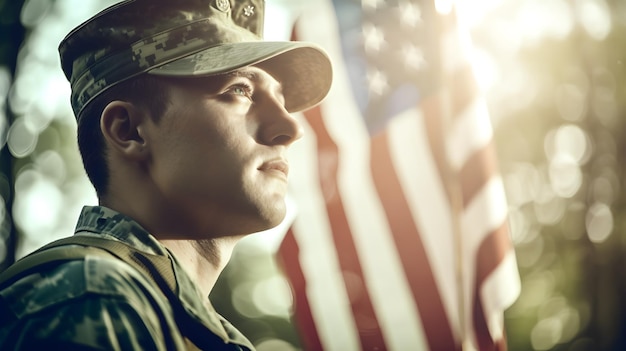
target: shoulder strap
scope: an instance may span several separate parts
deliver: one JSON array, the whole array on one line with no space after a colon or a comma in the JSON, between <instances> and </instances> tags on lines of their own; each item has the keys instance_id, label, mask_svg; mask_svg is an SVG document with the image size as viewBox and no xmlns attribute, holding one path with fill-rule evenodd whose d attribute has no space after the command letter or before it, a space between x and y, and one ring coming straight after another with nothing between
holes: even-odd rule
<instances>
[{"instance_id":1,"label":"shoulder strap","mask_svg":"<svg viewBox=\"0 0 626 351\"><path fill-rule=\"evenodd\" d=\"M27 275L35 268L44 264L56 263L83 258L88 254L103 255L102 250L128 263L157 283L169 299L169 293L176 295L176 282L171 261L166 257L140 252L121 242L93 236L73 236L58 240L46 245L34 252L21 259L0 274L0 286L10 284ZM60 250L50 250L61 246L67 246ZM81 247L66 245L80 245Z\"/></svg>"},{"instance_id":2,"label":"shoulder strap","mask_svg":"<svg viewBox=\"0 0 626 351\"><path fill-rule=\"evenodd\" d=\"M74 236L61 239L48 244L19 260L0 274L0 288L12 283L34 271L38 266L78 259L84 259L87 254L104 255L110 254L131 265L155 283L169 301L174 313L174 317L180 326L185 326L181 330L187 340L189 349L190 345L203 345L208 341L206 335L203 331L202 323L196 320L189 315L178 298L176 281L171 261L168 257L154 255L138 251L125 243L95 236ZM229 346L222 341L212 344L213 349L217 344L225 349ZM0 310L3 305L0 298ZM220 338L216 334L214 338Z\"/></svg>"},{"instance_id":3,"label":"shoulder strap","mask_svg":"<svg viewBox=\"0 0 626 351\"><path fill-rule=\"evenodd\" d=\"M53 263L67 261L84 258L88 254L107 254L103 251L98 249L81 247L69 247L63 250L53 250L40 252L36 254L34 253L19 260L2 272L0 274L0 288L6 285L10 285L21 278L27 275L36 267Z\"/></svg>"}]
</instances>

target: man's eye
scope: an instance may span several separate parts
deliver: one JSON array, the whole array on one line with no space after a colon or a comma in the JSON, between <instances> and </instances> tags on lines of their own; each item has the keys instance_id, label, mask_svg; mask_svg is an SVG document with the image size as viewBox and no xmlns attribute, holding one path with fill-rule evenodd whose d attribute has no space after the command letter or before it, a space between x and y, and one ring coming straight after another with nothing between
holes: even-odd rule
<instances>
[{"instance_id":1,"label":"man's eye","mask_svg":"<svg viewBox=\"0 0 626 351\"><path fill-rule=\"evenodd\" d=\"M235 86L234 86L230 89L231 93L235 94L236 95L241 95L250 98L252 97L252 88L246 85L237 85Z\"/></svg>"}]
</instances>

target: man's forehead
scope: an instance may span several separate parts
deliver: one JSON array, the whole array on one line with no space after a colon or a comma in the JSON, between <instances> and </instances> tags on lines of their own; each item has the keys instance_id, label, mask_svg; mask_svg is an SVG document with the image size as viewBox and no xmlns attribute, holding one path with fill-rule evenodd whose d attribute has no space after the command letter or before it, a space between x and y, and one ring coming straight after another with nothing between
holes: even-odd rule
<instances>
[{"instance_id":1,"label":"man's forehead","mask_svg":"<svg viewBox=\"0 0 626 351\"><path fill-rule=\"evenodd\" d=\"M248 66L227 72L207 76L184 78L186 77L174 78L165 78L182 84L187 84L203 86L212 85L219 85L224 84L239 78L243 78L253 83L263 84L267 84L281 90L283 85L270 73L257 65L252 66Z\"/></svg>"},{"instance_id":2,"label":"man's forehead","mask_svg":"<svg viewBox=\"0 0 626 351\"><path fill-rule=\"evenodd\" d=\"M225 78L240 77L246 78L252 81L261 81L265 80L279 84L281 83L269 72L262 67L262 65L256 65L252 66L248 66L222 74Z\"/></svg>"}]
</instances>

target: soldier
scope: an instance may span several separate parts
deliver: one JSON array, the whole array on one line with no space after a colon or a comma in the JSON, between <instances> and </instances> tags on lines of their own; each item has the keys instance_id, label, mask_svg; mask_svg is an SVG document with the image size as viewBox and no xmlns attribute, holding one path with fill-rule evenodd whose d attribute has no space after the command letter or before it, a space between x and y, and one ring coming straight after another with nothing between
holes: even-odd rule
<instances>
[{"instance_id":1,"label":"soldier","mask_svg":"<svg viewBox=\"0 0 626 351\"><path fill-rule=\"evenodd\" d=\"M70 32L60 45L61 66L72 87L71 102L78 124L78 141L85 169L98 194L99 206L83 208L74 236L26 259L0 282L0 350L56 349L61 350L253 350L252 344L212 308L208 296L238 240L248 234L271 228L283 220L289 166L284 152L302 135L302 127L290 113L312 107L324 98L331 84L331 65L324 51L314 45L300 42L263 42L263 0L128 0L104 10Z\"/></svg>"}]
</instances>

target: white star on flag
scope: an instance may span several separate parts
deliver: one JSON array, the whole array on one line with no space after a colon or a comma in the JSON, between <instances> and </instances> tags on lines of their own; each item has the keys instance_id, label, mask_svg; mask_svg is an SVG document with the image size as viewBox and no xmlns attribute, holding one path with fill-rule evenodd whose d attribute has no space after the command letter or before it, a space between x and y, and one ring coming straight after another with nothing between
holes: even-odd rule
<instances>
[{"instance_id":1,"label":"white star on flag","mask_svg":"<svg viewBox=\"0 0 626 351\"><path fill-rule=\"evenodd\" d=\"M385 43L384 34L380 29L373 25L369 24L364 24L363 29L364 47L367 52L379 52L384 44Z\"/></svg>"},{"instance_id":2,"label":"white star on flag","mask_svg":"<svg viewBox=\"0 0 626 351\"><path fill-rule=\"evenodd\" d=\"M389 87L388 80L386 76L382 71L378 70L373 70L368 72L368 76L369 88L370 92L376 95L381 96L386 92Z\"/></svg>"},{"instance_id":3,"label":"white star on flag","mask_svg":"<svg viewBox=\"0 0 626 351\"><path fill-rule=\"evenodd\" d=\"M384 3L384 0L362 0L361 2L363 10L368 8L371 9L376 9L378 8L380 4Z\"/></svg>"},{"instance_id":4,"label":"white star on flag","mask_svg":"<svg viewBox=\"0 0 626 351\"><path fill-rule=\"evenodd\" d=\"M410 27L414 27L422 22L422 15L420 7L416 4L409 2L403 1L405 2L400 3L398 8L400 13L400 19L402 24Z\"/></svg>"},{"instance_id":5,"label":"white star on flag","mask_svg":"<svg viewBox=\"0 0 626 351\"><path fill-rule=\"evenodd\" d=\"M417 46L408 44L410 45L405 45L402 49L402 53L406 66L412 69L416 70L420 70L427 66L427 63L423 51Z\"/></svg>"}]
</instances>

